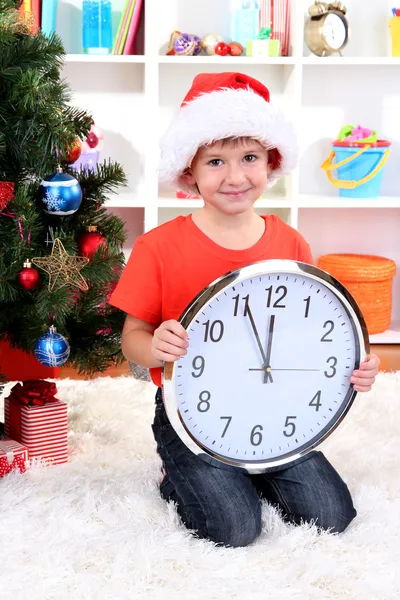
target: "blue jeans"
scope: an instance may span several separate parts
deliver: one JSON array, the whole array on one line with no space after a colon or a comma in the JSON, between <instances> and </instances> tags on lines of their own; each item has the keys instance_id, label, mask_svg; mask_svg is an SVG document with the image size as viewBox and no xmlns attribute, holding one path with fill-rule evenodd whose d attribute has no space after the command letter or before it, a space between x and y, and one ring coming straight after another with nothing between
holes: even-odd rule
<instances>
[{"instance_id":1,"label":"blue jeans","mask_svg":"<svg viewBox=\"0 0 400 600\"><path fill-rule=\"evenodd\" d=\"M347 486L321 452L314 451L285 467L260 475L243 474L233 467L223 465L218 468L207 463L191 452L179 438L169 422L162 401L161 389L157 390L155 416L152 426L158 453L162 459L165 475L160 485L161 496L167 501L173 501L184 524L200 538L206 538L218 544L234 547L245 546L253 542L261 533L261 498L280 508L285 519L292 523L312 522L322 529L342 533L357 514Z\"/></svg>"}]
</instances>

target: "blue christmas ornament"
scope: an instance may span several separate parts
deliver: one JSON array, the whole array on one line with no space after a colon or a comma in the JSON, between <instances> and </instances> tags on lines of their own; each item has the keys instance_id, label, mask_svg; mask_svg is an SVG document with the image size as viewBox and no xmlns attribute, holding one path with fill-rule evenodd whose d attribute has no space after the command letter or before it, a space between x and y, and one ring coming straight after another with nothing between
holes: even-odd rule
<instances>
[{"instance_id":1,"label":"blue christmas ornament","mask_svg":"<svg viewBox=\"0 0 400 600\"><path fill-rule=\"evenodd\" d=\"M64 364L68 360L70 353L70 347L68 342L65 337L57 333L55 327L51 326L48 333L40 337L37 341L34 348L34 353L38 361L45 366L52 367L58 367Z\"/></svg>"},{"instance_id":2,"label":"blue christmas ornament","mask_svg":"<svg viewBox=\"0 0 400 600\"><path fill-rule=\"evenodd\" d=\"M62 172L60 167L57 172L47 177L41 182L39 190L40 196L43 206L45 212L52 215L66 216L75 213L78 209L82 200L82 191L81 187L76 179L70 175Z\"/></svg>"}]
</instances>

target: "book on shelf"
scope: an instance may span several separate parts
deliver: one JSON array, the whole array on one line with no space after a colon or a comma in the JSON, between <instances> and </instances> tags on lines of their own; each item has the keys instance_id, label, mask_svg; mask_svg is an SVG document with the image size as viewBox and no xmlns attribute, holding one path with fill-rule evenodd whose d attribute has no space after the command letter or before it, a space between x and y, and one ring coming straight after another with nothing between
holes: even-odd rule
<instances>
[{"instance_id":1,"label":"book on shelf","mask_svg":"<svg viewBox=\"0 0 400 600\"><path fill-rule=\"evenodd\" d=\"M32 20L33 26L35 31L39 30L41 26L41 0L24 0L20 3L19 10L21 13L32 14Z\"/></svg>"},{"instance_id":2,"label":"book on shelf","mask_svg":"<svg viewBox=\"0 0 400 600\"><path fill-rule=\"evenodd\" d=\"M41 31L44 35L50 35L55 32L58 7L58 0L23 0L20 5L19 10L20 12L32 15L32 28L33 32Z\"/></svg>"},{"instance_id":3,"label":"book on shelf","mask_svg":"<svg viewBox=\"0 0 400 600\"><path fill-rule=\"evenodd\" d=\"M143 0L126 0L126 2L121 17L116 36L113 48L112 53L116 55L130 55L135 54L135 46L136 38L142 14L143 4Z\"/></svg>"}]
</instances>

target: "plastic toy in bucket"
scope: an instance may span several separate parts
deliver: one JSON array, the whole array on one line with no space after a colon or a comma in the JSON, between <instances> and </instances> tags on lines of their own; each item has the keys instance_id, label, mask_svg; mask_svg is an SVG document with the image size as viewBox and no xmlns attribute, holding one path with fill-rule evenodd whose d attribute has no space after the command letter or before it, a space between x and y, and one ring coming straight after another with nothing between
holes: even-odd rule
<instances>
[{"instance_id":1,"label":"plastic toy in bucket","mask_svg":"<svg viewBox=\"0 0 400 600\"><path fill-rule=\"evenodd\" d=\"M325 171L329 180L335 188L339 189L340 197L361 198L377 198L380 194L381 185L384 165L389 157L391 142L379 139L375 142L355 141L345 141L336 140L333 144L333 150L327 159L321 166ZM339 178L334 178L332 172L337 169ZM332 162L336 157L336 163Z\"/></svg>"}]
</instances>

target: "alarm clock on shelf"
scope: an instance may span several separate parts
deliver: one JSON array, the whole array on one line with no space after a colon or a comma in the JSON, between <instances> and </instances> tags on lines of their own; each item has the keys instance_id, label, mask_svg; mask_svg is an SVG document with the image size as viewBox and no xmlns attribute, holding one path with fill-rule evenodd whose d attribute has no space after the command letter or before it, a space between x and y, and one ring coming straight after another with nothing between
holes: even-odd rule
<instances>
[{"instance_id":1,"label":"alarm clock on shelf","mask_svg":"<svg viewBox=\"0 0 400 600\"><path fill-rule=\"evenodd\" d=\"M309 13L310 17L305 25L305 41L309 49L316 55L322 57L331 55L338 52L341 57L341 53L348 43L350 36L350 26L346 16L347 8L340 2L335 2L327 3L316 0L314 5L309 8Z\"/></svg>"},{"instance_id":2,"label":"alarm clock on shelf","mask_svg":"<svg viewBox=\"0 0 400 600\"><path fill-rule=\"evenodd\" d=\"M348 412L357 394L350 381L351 374L365 358L369 350L368 334L363 317L354 299L338 281L317 267L291 260L269 260L252 264L225 275L206 287L185 310L179 321L189 334L188 353L176 361L163 363L163 400L168 418L176 433L191 451L215 466L231 465L254 475L287 464L305 455L324 441L336 428Z\"/></svg>"}]
</instances>

